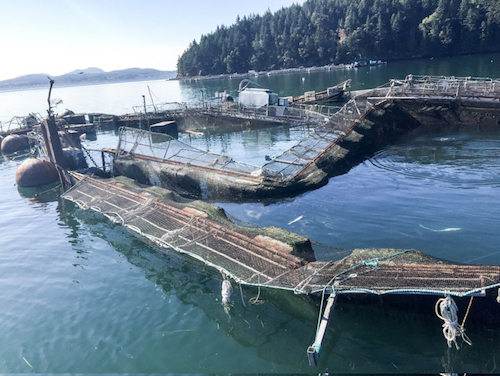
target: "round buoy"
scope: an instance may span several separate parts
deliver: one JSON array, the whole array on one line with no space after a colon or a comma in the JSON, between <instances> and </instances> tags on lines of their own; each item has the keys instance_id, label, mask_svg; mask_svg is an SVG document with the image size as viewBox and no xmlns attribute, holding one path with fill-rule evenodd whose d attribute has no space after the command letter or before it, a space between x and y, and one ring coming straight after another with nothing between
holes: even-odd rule
<instances>
[{"instance_id":1,"label":"round buoy","mask_svg":"<svg viewBox=\"0 0 500 376\"><path fill-rule=\"evenodd\" d=\"M26 150L30 148L28 136L24 135L8 135L2 140L1 145L1 152L4 154L11 154L19 151Z\"/></svg>"},{"instance_id":2,"label":"round buoy","mask_svg":"<svg viewBox=\"0 0 500 376\"><path fill-rule=\"evenodd\" d=\"M48 160L39 158L29 158L22 163L17 169L15 179L18 186L23 187L37 187L53 183L59 179L59 176L56 168L54 164Z\"/></svg>"}]
</instances>

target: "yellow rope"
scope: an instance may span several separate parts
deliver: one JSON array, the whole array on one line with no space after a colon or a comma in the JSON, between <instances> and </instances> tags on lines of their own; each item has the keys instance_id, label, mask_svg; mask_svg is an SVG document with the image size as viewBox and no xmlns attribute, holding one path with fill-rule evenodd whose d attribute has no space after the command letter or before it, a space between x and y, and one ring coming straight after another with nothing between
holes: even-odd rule
<instances>
[{"instance_id":1,"label":"yellow rope","mask_svg":"<svg viewBox=\"0 0 500 376\"><path fill-rule=\"evenodd\" d=\"M465 323L469 313L473 300L474 296L471 296L469 302L468 307L464 316L461 326L463 328L465 328Z\"/></svg>"}]
</instances>

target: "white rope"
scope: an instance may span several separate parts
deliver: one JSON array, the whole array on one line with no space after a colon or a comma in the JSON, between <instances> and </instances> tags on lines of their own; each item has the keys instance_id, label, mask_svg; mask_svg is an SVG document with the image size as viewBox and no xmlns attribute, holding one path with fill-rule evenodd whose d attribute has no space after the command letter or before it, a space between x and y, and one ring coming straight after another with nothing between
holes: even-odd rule
<instances>
[{"instance_id":1,"label":"white rope","mask_svg":"<svg viewBox=\"0 0 500 376\"><path fill-rule=\"evenodd\" d=\"M449 348L451 349L453 342L458 350L459 348L456 339L458 337L462 337L467 344L472 345L472 343L466 334L464 329L458 322L458 308L455 301L448 295L444 298L440 298L436 303L435 308L435 312L438 317L444 321L443 326L443 334L447 342Z\"/></svg>"},{"instance_id":2,"label":"white rope","mask_svg":"<svg viewBox=\"0 0 500 376\"><path fill-rule=\"evenodd\" d=\"M222 302L223 304L227 304L231 303L231 299L232 291L233 291L231 283L229 279L227 279L226 275L223 274L224 280L223 278L222 285L222 289L221 293L222 297Z\"/></svg>"},{"instance_id":3,"label":"white rope","mask_svg":"<svg viewBox=\"0 0 500 376\"><path fill-rule=\"evenodd\" d=\"M241 280L239 283L240 294L243 306L246 308L245 300L244 299L243 292L241 284Z\"/></svg>"}]
</instances>

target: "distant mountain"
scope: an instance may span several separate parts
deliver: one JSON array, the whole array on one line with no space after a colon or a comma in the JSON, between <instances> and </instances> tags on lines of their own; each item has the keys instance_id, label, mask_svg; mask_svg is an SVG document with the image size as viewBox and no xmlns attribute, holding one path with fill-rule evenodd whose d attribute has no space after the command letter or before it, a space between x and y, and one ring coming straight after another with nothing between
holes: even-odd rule
<instances>
[{"instance_id":1,"label":"distant mountain","mask_svg":"<svg viewBox=\"0 0 500 376\"><path fill-rule=\"evenodd\" d=\"M84 69L78 69L71 72L65 74L65 75L78 74L96 74L105 73L105 71L99 68L91 67Z\"/></svg>"},{"instance_id":2,"label":"distant mountain","mask_svg":"<svg viewBox=\"0 0 500 376\"><path fill-rule=\"evenodd\" d=\"M0 91L14 90L18 90L37 87L42 85L48 87L49 83L49 77L54 80L56 85L61 86L74 86L117 82L140 81L162 79L167 79L176 78L177 71L162 71L154 69L132 68L121 70L106 72L99 68L91 67L86 69L80 69L58 76L53 76L43 73L26 75L2 81L0 81Z\"/></svg>"}]
</instances>

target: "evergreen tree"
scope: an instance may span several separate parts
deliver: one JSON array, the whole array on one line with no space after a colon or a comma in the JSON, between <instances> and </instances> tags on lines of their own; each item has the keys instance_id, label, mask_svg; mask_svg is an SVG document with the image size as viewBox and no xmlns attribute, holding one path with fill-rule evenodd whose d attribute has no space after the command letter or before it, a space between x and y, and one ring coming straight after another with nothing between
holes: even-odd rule
<instances>
[{"instance_id":1,"label":"evergreen tree","mask_svg":"<svg viewBox=\"0 0 500 376\"><path fill-rule=\"evenodd\" d=\"M500 51L500 0L307 0L301 5L296 4L273 13L268 10L263 16L255 15L240 17L229 27L220 26L212 33L201 36L199 42L193 41L178 60L178 76L190 76L227 73L246 72L250 69L263 70L352 62L359 57L385 59L392 59Z\"/></svg>"}]
</instances>

